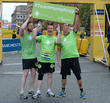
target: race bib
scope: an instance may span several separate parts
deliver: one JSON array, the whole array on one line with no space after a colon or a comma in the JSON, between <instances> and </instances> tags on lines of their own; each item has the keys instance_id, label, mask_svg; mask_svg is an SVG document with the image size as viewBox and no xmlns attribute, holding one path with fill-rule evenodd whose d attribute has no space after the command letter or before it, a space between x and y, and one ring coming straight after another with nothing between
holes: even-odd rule
<instances>
[{"instance_id":1,"label":"race bib","mask_svg":"<svg viewBox=\"0 0 110 103\"><path fill-rule=\"evenodd\" d=\"M49 61L51 58L51 52L49 51L43 51L41 55L41 59L44 60Z\"/></svg>"}]
</instances>

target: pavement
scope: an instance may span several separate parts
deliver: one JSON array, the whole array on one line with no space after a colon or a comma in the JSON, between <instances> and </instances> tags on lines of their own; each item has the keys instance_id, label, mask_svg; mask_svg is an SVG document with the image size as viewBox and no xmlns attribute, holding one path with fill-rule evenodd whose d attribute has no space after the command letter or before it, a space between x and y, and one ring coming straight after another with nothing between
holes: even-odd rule
<instances>
[{"instance_id":1,"label":"pavement","mask_svg":"<svg viewBox=\"0 0 110 103\"><path fill-rule=\"evenodd\" d=\"M107 67L101 64L92 62L89 61L88 57L80 57L80 63L82 71L83 86L87 93L87 98L86 100L82 100L80 97L80 93L75 76L73 74L70 76L68 76L68 78L66 90L67 94L66 97L58 98L52 98L46 97L47 85L47 75L44 76L43 84L41 90L42 95L41 98L34 100L31 97L26 100L20 100L18 97L20 89L21 80L22 72L22 66L21 53L19 52L14 52L12 53L3 53L3 62L1 66L0 64L0 103L110 103L110 72L109 72ZM61 89L61 77L59 73L60 72L60 68L57 65L57 61L56 64L56 71L53 76L53 85L52 90L56 95ZM25 93L27 93L29 86L29 81L30 73L29 76L27 79L27 81L25 89ZM34 88L36 91L36 80L35 82ZM36 75L36 79L37 81L37 77Z\"/></svg>"}]
</instances>

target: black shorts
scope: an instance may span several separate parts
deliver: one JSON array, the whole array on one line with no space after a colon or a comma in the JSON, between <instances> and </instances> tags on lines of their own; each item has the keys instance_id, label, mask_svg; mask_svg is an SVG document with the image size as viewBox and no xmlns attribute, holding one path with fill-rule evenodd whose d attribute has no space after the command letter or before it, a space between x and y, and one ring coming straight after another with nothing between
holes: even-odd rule
<instances>
[{"instance_id":1,"label":"black shorts","mask_svg":"<svg viewBox=\"0 0 110 103\"><path fill-rule=\"evenodd\" d=\"M62 67L61 65L61 70L60 74L65 75L71 75L71 69L75 75L80 75L81 71L79 63L79 59L77 58L69 58L67 59L62 59L61 62Z\"/></svg>"},{"instance_id":2,"label":"black shorts","mask_svg":"<svg viewBox=\"0 0 110 103\"><path fill-rule=\"evenodd\" d=\"M39 75L40 74L49 73L53 73L55 70L55 63L46 63L38 62L37 66L38 70Z\"/></svg>"},{"instance_id":3,"label":"black shorts","mask_svg":"<svg viewBox=\"0 0 110 103\"><path fill-rule=\"evenodd\" d=\"M22 59L23 69L23 70L26 69L30 69L34 68L37 69L35 65L36 65L38 61L37 62L37 58L33 58L35 59Z\"/></svg>"}]
</instances>

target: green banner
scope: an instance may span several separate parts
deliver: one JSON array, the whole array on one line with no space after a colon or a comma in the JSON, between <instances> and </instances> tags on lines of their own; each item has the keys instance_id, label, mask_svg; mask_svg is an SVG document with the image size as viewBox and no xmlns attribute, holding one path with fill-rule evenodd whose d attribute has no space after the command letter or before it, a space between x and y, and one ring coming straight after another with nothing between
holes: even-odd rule
<instances>
[{"instance_id":1,"label":"green banner","mask_svg":"<svg viewBox=\"0 0 110 103\"><path fill-rule=\"evenodd\" d=\"M57 4L53 4L49 3L39 2L35 1L33 5L33 9L32 12L33 18L36 18L46 20L57 22L62 23L73 24L74 23L75 13L75 8L73 7L65 6Z\"/></svg>"}]
</instances>

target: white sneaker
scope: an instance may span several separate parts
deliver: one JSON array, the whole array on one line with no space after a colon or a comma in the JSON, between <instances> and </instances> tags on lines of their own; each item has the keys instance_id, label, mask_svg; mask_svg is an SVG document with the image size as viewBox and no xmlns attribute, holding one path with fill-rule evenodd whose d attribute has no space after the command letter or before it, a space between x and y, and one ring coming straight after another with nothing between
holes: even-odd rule
<instances>
[{"instance_id":1,"label":"white sneaker","mask_svg":"<svg viewBox=\"0 0 110 103\"><path fill-rule=\"evenodd\" d=\"M40 92L36 92L32 97L33 99L40 98L41 94Z\"/></svg>"},{"instance_id":2,"label":"white sneaker","mask_svg":"<svg viewBox=\"0 0 110 103\"><path fill-rule=\"evenodd\" d=\"M51 91L47 91L47 96L50 97L55 97L55 94Z\"/></svg>"}]
</instances>

